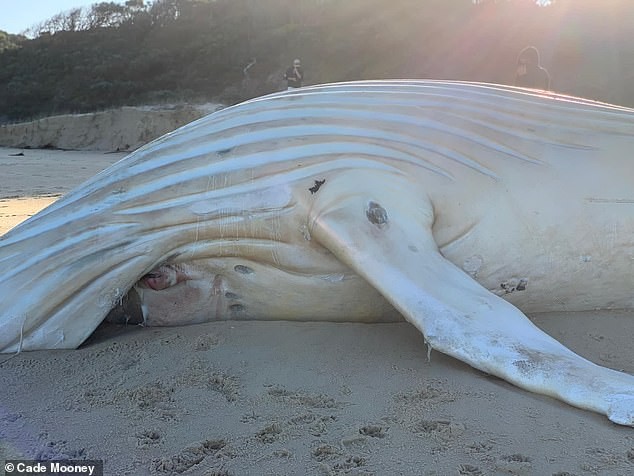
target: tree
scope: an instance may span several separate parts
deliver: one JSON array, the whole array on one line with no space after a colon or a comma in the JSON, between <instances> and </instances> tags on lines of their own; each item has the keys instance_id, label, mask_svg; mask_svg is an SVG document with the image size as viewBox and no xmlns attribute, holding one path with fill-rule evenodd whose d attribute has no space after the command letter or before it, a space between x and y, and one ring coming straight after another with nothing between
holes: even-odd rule
<instances>
[{"instance_id":1,"label":"tree","mask_svg":"<svg viewBox=\"0 0 634 476\"><path fill-rule=\"evenodd\" d=\"M24 35L16 35L10 34L4 31L0 30L0 53L6 50L12 49L19 48L22 43L28 39Z\"/></svg>"}]
</instances>

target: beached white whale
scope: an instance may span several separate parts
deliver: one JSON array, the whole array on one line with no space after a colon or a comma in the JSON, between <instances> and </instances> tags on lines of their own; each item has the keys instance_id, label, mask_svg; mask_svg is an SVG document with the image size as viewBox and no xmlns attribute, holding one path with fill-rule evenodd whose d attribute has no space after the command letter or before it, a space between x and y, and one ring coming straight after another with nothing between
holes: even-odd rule
<instances>
[{"instance_id":1,"label":"beached white whale","mask_svg":"<svg viewBox=\"0 0 634 476\"><path fill-rule=\"evenodd\" d=\"M0 239L0 351L10 351L78 347L132 288L147 325L174 325L218 319L386 320L402 316L422 332L429 346L531 391L550 395L576 406L604 413L615 423L634 425L634 377L584 360L535 327L522 312L634 307L634 110L501 86L437 81L380 81L315 86L261 98L209 115L139 149Z\"/></svg>"}]
</instances>

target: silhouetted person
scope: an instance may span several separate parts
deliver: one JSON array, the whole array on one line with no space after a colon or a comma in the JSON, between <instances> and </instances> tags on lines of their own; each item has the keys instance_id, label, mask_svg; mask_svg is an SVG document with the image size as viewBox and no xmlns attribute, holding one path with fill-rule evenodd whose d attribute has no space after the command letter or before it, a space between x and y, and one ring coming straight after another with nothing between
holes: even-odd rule
<instances>
[{"instance_id":1,"label":"silhouetted person","mask_svg":"<svg viewBox=\"0 0 634 476\"><path fill-rule=\"evenodd\" d=\"M541 66L539 53L536 47L530 46L522 50L519 55L515 79L515 86L545 90L550 90L550 76L546 69Z\"/></svg>"},{"instance_id":2,"label":"silhouetted person","mask_svg":"<svg viewBox=\"0 0 634 476\"><path fill-rule=\"evenodd\" d=\"M284 78L287 82L288 89L299 88L302 86L302 82L304 78L304 75L300 60L299 59L295 59L292 66L287 69L285 73Z\"/></svg>"}]
</instances>

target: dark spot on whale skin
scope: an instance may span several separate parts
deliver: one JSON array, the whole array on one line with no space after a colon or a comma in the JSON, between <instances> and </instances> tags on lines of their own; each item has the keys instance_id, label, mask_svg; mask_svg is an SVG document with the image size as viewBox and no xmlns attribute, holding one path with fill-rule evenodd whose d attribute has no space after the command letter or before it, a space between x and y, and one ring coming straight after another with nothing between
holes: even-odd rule
<instances>
[{"instance_id":1,"label":"dark spot on whale skin","mask_svg":"<svg viewBox=\"0 0 634 476\"><path fill-rule=\"evenodd\" d=\"M233 267L235 271L241 274L250 274L254 273L253 269L243 265L237 265Z\"/></svg>"},{"instance_id":2,"label":"dark spot on whale skin","mask_svg":"<svg viewBox=\"0 0 634 476\"><path fill-rule=\"evenodd\" d=\"M238 299L239 297L238 295L232 292L225 292L224 297L230 299Z\"/></svg>"},{"instance_id":3,"label":"dark spot on whale skin","mask_svg":"<svg viewBox=\"0 0 634 476\"><path fill-rule=\"evenodd\" d=\"M563 365L567 357L547 352L536 350L520 345L514 345L512 350L517 354L512 363L515 368L520 372L528 376L533 376L537 373L546 371L553 366Z\"/></svg>"},{"instance_id":4,"label":"dark spot on whale skin","mask_svg":"<svg viewBox=\"0 0 634 476\"><path fill-rule=\"evenodd\" d=\"M245 308L243 305L239 304L233 304L229 306L229 310L234 313L241 312L245 310Z\"/></svg>"},{"instance_id":5,"label":"dark spot on whale skin","mask_svg":"<svg viewBox=\"0 0 634 476\"><path fill-rule=\"evenodd\" d=\"M219 155L225 155L232 151L234 149L232 148L228 148L226 149L218 150L217 153Z\"/></svg>"},{"instance_id":6,"label":"dark spot on whale skin","mask_svg":"<svg viewBox=\"0 0 634 476\"><path fill-rule=\"evenodd\" d=\"M369 221L374 224L380 227L388 222L388 217L387 212L382 206L375 202L370 201L368 205L368 209L366 211L366 215Z\"/></svg>"},{"instance_id":7,"label":"dark spot on whale skin","mask_svg":"<svg viewBox=\"0 0 634 476\"><path fill-rule=\"evenodd\" d=\"M500 287L508 294L512 293L516 291L525 291L527 287L528 279L522 278L518 280L514 279L500 283Z\"/></svg>"},{"instance_id":8,"label":"dark spot on whale skin","mask_svg":"<svg viewBox=\"0 0 634 476\"><path fill-rule=\"evenodd\" d=\"M322 180L316 180L314 181L314 185L308 189L311 193L312 194L318 193L317 192L325 182L326 180L324 179Z\"/></svg>"}]
</instances>

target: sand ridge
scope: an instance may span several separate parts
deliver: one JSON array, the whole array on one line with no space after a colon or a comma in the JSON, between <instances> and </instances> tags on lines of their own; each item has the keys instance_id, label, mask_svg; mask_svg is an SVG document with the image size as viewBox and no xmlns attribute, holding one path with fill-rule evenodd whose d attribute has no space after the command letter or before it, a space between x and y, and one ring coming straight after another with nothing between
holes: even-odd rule
<instances>
[{"instance_id":1,"label":"sand ridge","mask_svg":"<svg viewBox=\"0 0 634 476\"><path fill-rule=\"evenodd\" d=\"M208 103L199 105L168 105L137 107L124 107L91 113L58 115L21 123L0 125L0 146L23 148L48 148L69 150L112 151L131 151L150 141L194 120L223 107L219 104Z\"/></svg>"}]
</instances>

